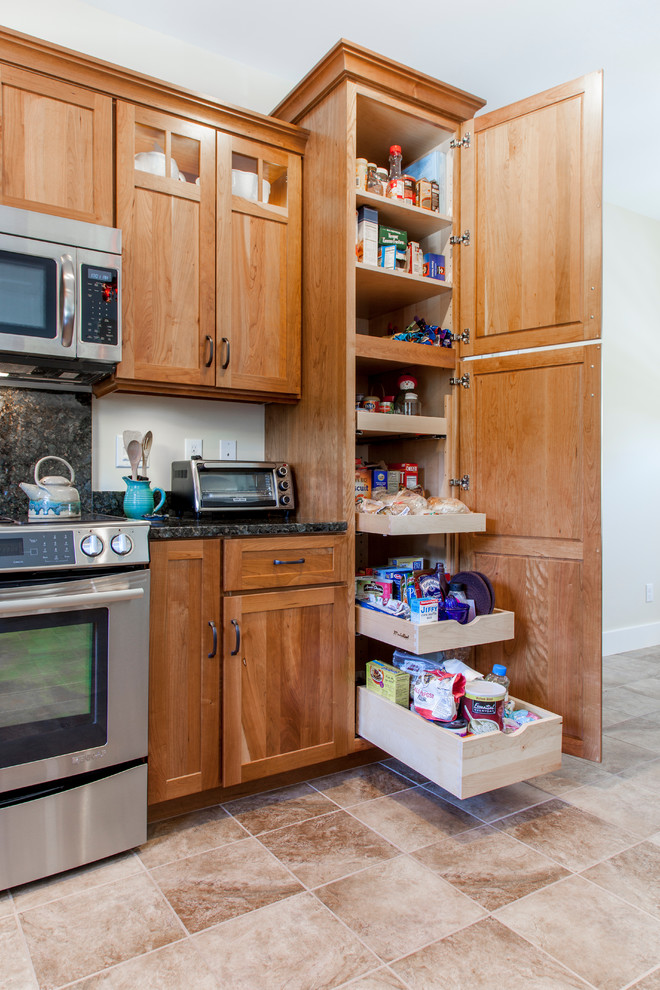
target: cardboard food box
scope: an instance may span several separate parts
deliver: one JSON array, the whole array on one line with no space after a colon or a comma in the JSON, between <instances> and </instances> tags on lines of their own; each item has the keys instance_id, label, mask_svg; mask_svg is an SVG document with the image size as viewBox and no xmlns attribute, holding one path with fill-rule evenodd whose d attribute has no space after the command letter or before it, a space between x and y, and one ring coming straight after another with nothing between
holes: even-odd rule
<instances>
[{"instance_id":1,"label":"cardboard food box","mask_svg":"<svg viewBox=\"0 0 660 990\"><path fill-rule=\"evenodd\" d=\"M428 253L423 255L423 276L444 281L445 279L445 256L438 254Z\"/></svg>"},{"instance_id":2,"label":"cardboard food box","mask_svg":"<svg viewBox=\"0 0 660 990\"><path fill-rule=\"evenodd\" d=\"M415 488L418 484L418 465L415 463L406 463L388 464L388 470L397 471L400 473L400 483L399 487L410 488Z\"/></svg>"},{"instance_id":3,"label":"cardboard food box","mask_svg":"<svg viewBox=\"0 0 660 990\"><path fill-rule=\"evenodd\" d=\"M438 598L421 598L411 597L409 601L411 612L411 622L418 624L424 624L438 621Z\"/></svg>"},{"instance_id":4,"label":"cardboard food box","mask_svg":"<svg viewBox=\"0 0 660 990\"><path fill-rule=\"evenodd\" d=\"M379 229L378 222L378 211L362 205L358 210L357 237L357 260L366 264L376 266L378 265L378 233Z\"/></svg>"},{"instance_id":5,"label":"cardboard food box","mask_svg":"<svg viewBox=\"0 0 660 990\"><path fill-rule=\"evenodd\" d=\"M360 468L356 467L355 472L355 497L362 496L369 498L372 490L371 485L371 471L366 468Z\"/></svg>"},{"instance_id":6,"label":"cardboard food box","mask_svg":"<svg viewBox=\"0 0 660 990\"><path fill-rule=\"evenodd\" d=\"M409 708L410 675L388 664L378 661L369 661L366 665L366 685L367 689L376 693L394 703Z\"/></svg>"}]
</instances>

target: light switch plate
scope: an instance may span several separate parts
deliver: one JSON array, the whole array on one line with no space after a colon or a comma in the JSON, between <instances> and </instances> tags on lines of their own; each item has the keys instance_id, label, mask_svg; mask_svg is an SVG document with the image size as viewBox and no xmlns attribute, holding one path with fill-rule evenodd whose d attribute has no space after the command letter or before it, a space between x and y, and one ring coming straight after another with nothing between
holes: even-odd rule
<instances>
[{"instance_id":1,"label":"light switch plate","mask_svg":"<svg viewBox=\"0 0 660 990\"><path fill-rule=\"evenodd\" d=\"M237 460L237 441L233 440L221 440L219 447L219 455L221 460Z\"/></svg>"}]
</instances>

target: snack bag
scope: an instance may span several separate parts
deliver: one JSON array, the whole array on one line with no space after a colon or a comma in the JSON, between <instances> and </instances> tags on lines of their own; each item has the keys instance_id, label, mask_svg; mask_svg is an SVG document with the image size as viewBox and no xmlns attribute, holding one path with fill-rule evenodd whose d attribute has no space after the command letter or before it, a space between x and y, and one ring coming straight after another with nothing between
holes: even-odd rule
<instances>
[{"instance_id":1,"label":"snack bag","mask_svg":"<svg viewBox=\"0 0 660 990\"><path fill-rule=\"evenodd\" d=\"M465 691L465 677L462 673L452 674L442 670L434 670L420 674L415 681L413 688L413 700L414 710L423 717L430 720L449 721L456 720L459 702Z\"/></svg>"}]
</instances>

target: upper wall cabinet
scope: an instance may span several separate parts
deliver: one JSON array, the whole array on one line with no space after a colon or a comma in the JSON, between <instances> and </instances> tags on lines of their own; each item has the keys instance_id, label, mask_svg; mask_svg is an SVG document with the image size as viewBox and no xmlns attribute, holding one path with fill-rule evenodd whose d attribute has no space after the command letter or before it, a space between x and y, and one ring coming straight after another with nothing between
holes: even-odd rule
<instances>
[{"instance_id":1,"label":"upper wall cabinet","mask_svg":"<svg viewBox=\"0 0 660 990\"><path fill-rule=\"evenodd\" d=\"M117 102L117 221L123 232L123 359L118 368L118 378L183 385L215 385L215 301L214 280L215 246L215 130L151 110Z\"/></svg>"},{"instance_id":2,"label":"upper wall cabinet","mask_svg":"<svg viewBox=\"0 0 660 990\"><path fill-rule=\"evenodd\" d=\"M0 68L1 166L0 199L4 205L60 215L80 220L108 225L113 224L113 147L111 98L65 82L3 64Z\"/></svg>"}]
</instances>

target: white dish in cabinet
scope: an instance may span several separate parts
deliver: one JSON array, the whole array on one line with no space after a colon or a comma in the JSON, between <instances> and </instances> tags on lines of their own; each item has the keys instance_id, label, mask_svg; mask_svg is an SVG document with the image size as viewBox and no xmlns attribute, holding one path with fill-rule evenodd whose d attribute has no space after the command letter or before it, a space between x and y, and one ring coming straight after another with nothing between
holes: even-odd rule
<instances>
[{"instance_id":1,"label":"white dish in cabinet","mask_svg":"<svg viewBox=\"0 0 660 990\"><path fill-rule=\"evenodd\" d=\"M496 609L492 614L478 616L470 622L464 625L452 620L420 624L356 605L356 632L381 642L400 647L411 653L420 654L461 647L467 647L510 639L514 637L514 612Z\"/></svg>"},{"instance_id":2,"label":"white dish in cabinet","mask_svg":"<svg viewBox=\"0 0 660 990\"><path fill-rule=\"evenodd\" d=\"M460 737L426 720L409 709L395 704L360 685L357 690L357 731L360 736L422 774L441 787L462 799L525 780L559 769L561 761L562 717L541 708L514 699L517 708L524 708L541 716L539 720L527 723L512 734L498 732Z\"/></svg>"}]
</instances>

